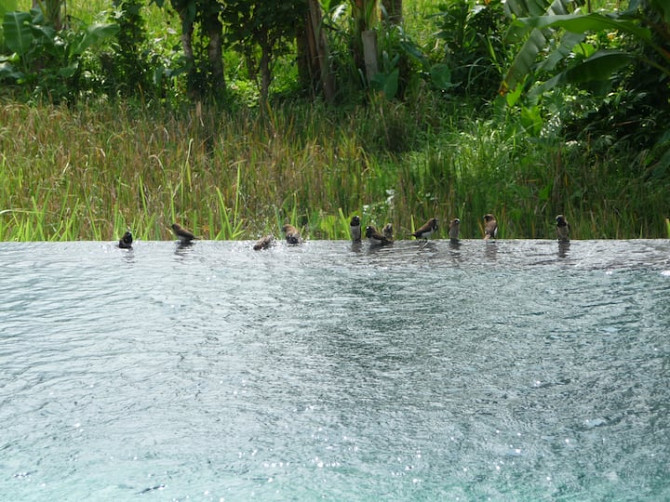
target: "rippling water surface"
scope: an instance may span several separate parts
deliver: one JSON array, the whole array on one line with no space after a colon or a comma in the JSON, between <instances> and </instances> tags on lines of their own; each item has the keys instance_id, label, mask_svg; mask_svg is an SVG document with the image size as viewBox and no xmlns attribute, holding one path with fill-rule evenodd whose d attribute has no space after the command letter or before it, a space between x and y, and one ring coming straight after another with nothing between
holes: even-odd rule
<instances>
[{"instance_id":1,"label":"rippling water surface","mask_svg":"<svg viewBox=\"0 0 670 502\"><path fill-rule=\"evenodd\" d=\"M4 500L571 500L670 500L670 241L574 241L568 248L551 241L464 241L457 248L445 241L401 242L377 251L343 242L314 242L293 249L280 244L267 252L252 252L250 242L200 242L183 250L169 242L137 242L133 251L118 250L112 243L0 243L0 498Z\"/></svg>"}]
</instances>

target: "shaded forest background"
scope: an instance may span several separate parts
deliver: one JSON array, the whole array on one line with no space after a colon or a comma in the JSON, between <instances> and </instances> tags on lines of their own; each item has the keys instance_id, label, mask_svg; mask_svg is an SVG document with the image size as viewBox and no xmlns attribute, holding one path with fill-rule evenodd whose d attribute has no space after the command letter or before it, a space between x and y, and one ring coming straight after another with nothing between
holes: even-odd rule
<instances>
[{"instance_id":1,"label":"shaded forest background","mask_svg":"<svg viewBox=\"0 0 670 502\"><path fill-rule=\"evenodd\" d=\"M180 219L208 238L252 238L290 220L316 238L346 238L349 217L356 212L375 225L391 220L402 234L434 214L443 221L459 216L465 237L480 237L482 214L495 211L504 237L553 237L551 222L556 213L566 213L580 238L669 236L667 191L670 186L670 10L662 0L601 1L335 0L290 0L279 2L244 0L123 0L84 2L0 0L0 102L1 110L0 239L110 238L129 225L143 238L166 238L168 221Z\"/></svg>"}]
</instances>

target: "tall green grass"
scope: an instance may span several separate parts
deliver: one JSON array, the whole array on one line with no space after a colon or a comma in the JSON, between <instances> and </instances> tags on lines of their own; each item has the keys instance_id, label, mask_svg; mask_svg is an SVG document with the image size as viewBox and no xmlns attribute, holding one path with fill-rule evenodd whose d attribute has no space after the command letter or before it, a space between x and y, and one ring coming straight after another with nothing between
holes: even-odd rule
<instances>
[{"instance_id":1,"label":"tall green grass","mask_svg":"<svg viewBox=\"0 0 670 502\"><path fill-rule=\"evenodd\" d=\"M554 215L566 214L575 238L670 237L670 229L666 224L668 179L649 177L645 152L617 150L594 154L589 139L570 143L527 133L510 111L489 120L473 116L474 106L445 103L428 90L418 89L402 103L390 103L372 98L366 106L334 109L318 104L287 104L282 107L221 113L205 106L202 114L191 111L146 110L132 105L103 103L77 108L0 103L0 240L116 240L128 227L141 239L171 239L170 224L176 220L207 239L253 239L265 233L276 233L286 221L302 228L312 238L347 239L349 217L359 213L365 226L393 223L397 238L407 237L415 228L434 215L441 221L440 236L445 237L449 219L460 217L463 238L480 238L483 214L491 212L497 215L502 238L554 238ZM426 28L425 16L436 13L437 4L428 0L405 1L405 29L424 45L435 38ZM105 0L68 2L68 14L87 23L105 20L111 4ZM145 9L148 33L163 33L169 12L152 7ZM612 7L613 0L595 1L593 8ZM30 0L21 0L18 7L29 9Z\"/></svg>"},{"instance_id":2,"label":"tall green grass","mask_svg":"<svg viewBox=\"0 0 670 502\"><path fill-rule=\"evenodd\" d=\"M570 222L574 238L666 238L667 186L645 179L644 158L637 152L615 151L608 157L590 155L589 143L571 143L530 137L508 116L495 121L473 118L466 110L424 98L427 102L382 107L373 105L341 112L318 105L295 105L259 112L244 110L227 113L205 108L202 115L170 113L109 104L79 109L0 103L0 240L115 240L129 227L138 239L171 239L170 223L177 220L205 239L254 239L267 232L278 235L283 222L292 222L313 239L348 239L348 221L353 214L360 214L364 225L393 223L397 238L407 238L415 226L436 215L441 223L440 236L445 237L449 219L460 217L463 238L481 238L483 214L497 214L502 238L555 238L554 216L563 212Z\"/></svg>"}]
</instances>

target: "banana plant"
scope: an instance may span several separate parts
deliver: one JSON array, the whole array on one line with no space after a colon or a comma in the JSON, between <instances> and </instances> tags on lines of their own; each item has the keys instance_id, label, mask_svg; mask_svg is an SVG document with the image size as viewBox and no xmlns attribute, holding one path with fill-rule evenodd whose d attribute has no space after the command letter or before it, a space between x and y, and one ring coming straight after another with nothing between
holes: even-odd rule
<instances>
[{"instance_id":1,"label":"banana plant","mask_svg":"<svg viewBox=\"0 0 670 502\"><path fill-rule=\"evenodd\" d=\"M5 13L17 10L18 6L17 0L0 0L0 19L3 18ZM2 49L4 36L3 35L3 28L0 24L0 50Z\"/></svg>"},{"instance_id":2,"label":"banana plant","mask_svg":"<svg viewBox=\"0 0 670 502\"><path fill-rule=\"evenodd\" d=\"M76 86L77 82L72 81L80 71L81 58L87 50L113 36L119 28L117 24L94 24L81 31L59 30L44 22L44 18L39 10L34 9L30 13L17 11L8 12L4 14L2 25L5 46L10 55L0 55L0 80L5 80L19 84L33 83L39 79L43 81L59 82L64 91L69 86Z\"/></svg>"},{"instance_id":3,"label":"banana plant","mask_svg":"<svg viewBox=\"0 0 670 502\"><path fill-rule=\"evenodd\" d=\"M33 0L33 6L39 8L47 24L52 26L58 30L62 28L62 15L66 5L65 0Z\"/></svg>"},{"instance_id":4,"label":"banana plant","mask_svg":"<svg viewBox=\"0 0 670 502\"><path fill-rule=\"evenodd\" d=\"M541 84L536 91L545 91L559 85L570 83L576 84L606 80L616 71L639 60L660 71L666 78L670 78L670 8L664 6L662 0L632 0L627 11L608 13L582 13L578 11L567 13L568 0L556 0L548 6L541 0L509 0L508 5L511 11L519 17L513 22L507 34L507 42L514 43L525 41L503 80L498 92L504 96L522 82L537 69L556 73L551 79ZM604 49L586 53L580 46L588 34L609 31L623 33L650 49L656 57L649 57L644 51ZM560 29L564 31L557 48L538 64L537 56L549 46L549 40L558 34ZM576 54L581 56L560 72L555 72L559 64ZM654 17L658 20L652 23L650 17Z\"/></svg>"},{"instance_id":5,"label":"banana plant","mask_svg":"<svg viewBox=\"0 0 670 502\"><path fill-rule=\"evenodd\" d=\"M360 69L366 68L366 79L371 79L378 69L377 50L377 34L373 30L378 18L378 0L351 0L353 26L352 43L355 64Z\"/></svg>"},{"instance_id":6,"label":"banana plant","mask_svg":"<svg viewBox=\"0 0 670 502\"><path fill-rule=\"evenodd\" d=\"M376 23L378 16L377 8L378 4L377 0L351 0L352 14L355 24L355 32L358 34L363 31L373 28Z\"/></svg>"}]
</instances>

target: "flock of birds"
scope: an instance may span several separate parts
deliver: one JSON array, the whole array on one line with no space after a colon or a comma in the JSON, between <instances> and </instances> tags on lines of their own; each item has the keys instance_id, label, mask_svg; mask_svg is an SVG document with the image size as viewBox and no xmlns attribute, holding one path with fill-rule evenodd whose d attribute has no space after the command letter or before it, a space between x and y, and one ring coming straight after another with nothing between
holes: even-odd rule
<instances>
[{"instance_id":1,"label":"flock of birds","mask_svg":"<svg viewBox=\"0 0 670 502\"><path fill-rule=\"evenodd\" d=\"M365 235L371 246L379 246L393 243L393 228L390 222L383 227L381 234L374 226L366 226ZM199 239L192 232L177 223L172 223L171 228L181 245L190 245L192 241ZM416 238L427 240L432 234L438 230L438 218L432 218L410 235ZM497 239L498 224L494 214L485 214L484 218L484 239ZM282 228L282 232L287 243L291 245L299 245L302 241L301 234L295 226L286 223ZM563 215L558 215L556 219L557 237L560 242L568 242L570 229L568 221ZM350 234L353 242L362 242L361 218L355 214L350 221ZM270 234L259 239L253 246L253 250L262 250L271 247L275 242L274 236ZM459 238L460 221L457 217L450 221L449 228L449 237L452 242L457 242ZM127 230L121 238L118 245L121 249L132 249L133 238L131 231Z\"/></svg>"}]
</instances>

